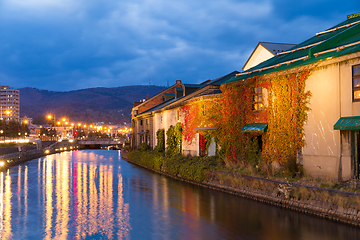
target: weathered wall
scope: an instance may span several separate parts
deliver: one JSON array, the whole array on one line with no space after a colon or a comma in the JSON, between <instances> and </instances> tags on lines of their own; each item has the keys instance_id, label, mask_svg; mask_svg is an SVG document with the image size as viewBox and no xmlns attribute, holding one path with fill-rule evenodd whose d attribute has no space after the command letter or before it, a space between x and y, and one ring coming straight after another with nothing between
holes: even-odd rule
<instances>
[{"instance_id":1,"label":"weathered wall","mask_svg":"<svg viewBox=\"0 0 360 240\"><path fill-rule=\"evenodd\" d=\"M310 110L308 114L308 120L305 125L305 139L306 145L302 150L305 173L317 177L329 178L336 180L347 180L351 178L351 142L350 131L343 131L333 130L333 127L340 117L360 115L360 103L352 103L352 66L360 63L359 59L354 59L355 55L352 60L344 57L328 61L320 65L312 74L307 81L306 90L310 90L312 94L310 102Z\"/></svg>"}]
</instances>

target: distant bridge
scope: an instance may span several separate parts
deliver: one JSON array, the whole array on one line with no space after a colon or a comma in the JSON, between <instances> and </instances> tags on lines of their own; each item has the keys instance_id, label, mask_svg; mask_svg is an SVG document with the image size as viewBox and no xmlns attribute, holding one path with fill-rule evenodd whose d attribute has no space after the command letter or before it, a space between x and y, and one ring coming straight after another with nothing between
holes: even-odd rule
<instances>
[{"instance_id":1,"label":"distant bridge","mask_svg":"<svg viewBox=\"0 0 360 240\"><path fill-rule=\"evenodd\" d=\"M86 139L78 140L78 144L81 145L87 145L85 146L96 145L106 146L113 145L121 145L126 142L125 141L124 139L104 139L98 138L100 139Z\"/></svg>"}]
</instances>

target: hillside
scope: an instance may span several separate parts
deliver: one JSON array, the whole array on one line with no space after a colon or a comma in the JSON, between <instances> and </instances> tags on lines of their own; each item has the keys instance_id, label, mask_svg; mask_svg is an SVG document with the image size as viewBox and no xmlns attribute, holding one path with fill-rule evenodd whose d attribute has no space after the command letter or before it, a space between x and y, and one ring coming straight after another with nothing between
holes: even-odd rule
<instances>
[{"instance_id":1,"label":"hillside","mask_svg":"<svg viewBox=\"0 0 360 240\"><path fill-rule=\"evenodd\" d=\"M33 118L35 123L44 123L47 114L55 114L57 119L64 117L68 118L75 122L81 121L84 122L101 122L117 124L125 122L130 122L130 113L134 102L144 99L147 95L151 97L165 89L165 87L157 86L128 86L112 88L103 88L103 87L64 92L49 91L32 88L20 88L20 116L23 117L25 116Z\"/></svg>"}]
</instances>

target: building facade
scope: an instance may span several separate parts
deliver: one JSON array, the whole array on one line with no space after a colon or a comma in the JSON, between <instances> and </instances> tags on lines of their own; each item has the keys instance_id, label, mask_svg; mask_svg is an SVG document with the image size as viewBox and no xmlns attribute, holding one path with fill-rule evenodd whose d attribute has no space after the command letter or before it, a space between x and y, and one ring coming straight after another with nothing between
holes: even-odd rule
<instances>
[{"instance_id":1,"label":"building facade","mask_svg":"<svg viewBox=\"0 0 360 240\"><path fill-rule=\"evenodd\" d=\"M360 14L348 15L345 21L325 31L319 33L287 51L282 52L262 63L238 75L238 77L230 81L239 88L247 84L255 90L258 86L264 88L260 92L252 90L253 107L258 103L259 109L253 108L259 116L259 112L265 112L263 117L254 118L243 125L242 132L260 132L267 141L262 150L266 156L279 155L270 160L282 162L281 155L284 156L286 148L297 152L297 161L303 165L306 174L311 176L344 181L354 178L359 179L359 160L360 103ZM283 129L287 128L293 131L288 133L293 137L292 141ZM301 93L296 89L306 86ZM284 81L282 87L277 87L281 81ZM282 103L276 100L280 98L284 99ZM263 95L265 89L269 97ZM295 110L302 106L302 111ZM297 126L301 120L303 125ZM254 84L249 84L252 80ZM301 139L296 139L299 135Z\"/></svg>"},{"instance_id":2,"label":"building facade","mask_svg":"<svg viewBox=\"0 0 360 240\"><path fill-rule=\"evenodd\" d=\"M0 86L0 119L2 119L6 121L10 121L12 120L19 121L20 111L20 94L19 90L12 88L8 86Z\"/></svg>"}]
</instances>

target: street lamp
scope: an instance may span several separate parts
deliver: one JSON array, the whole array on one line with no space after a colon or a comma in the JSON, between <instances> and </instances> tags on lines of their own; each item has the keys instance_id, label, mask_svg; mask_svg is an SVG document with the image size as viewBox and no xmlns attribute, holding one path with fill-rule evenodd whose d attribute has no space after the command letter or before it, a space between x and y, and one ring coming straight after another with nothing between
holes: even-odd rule
<instances>
[{"instance_id":1,"label":"street lamp","mask_svg":"<svg viewBox=\"0 0 360 240\"><path fill-rule=\"evenodd\" d=\"M2 114L3 112L2 107L1 105L0 114L0 120L3 120ZM10 115L11 111L10 110L6 110L5 113L6 115Z\"/></svg>"}]
</instances>

